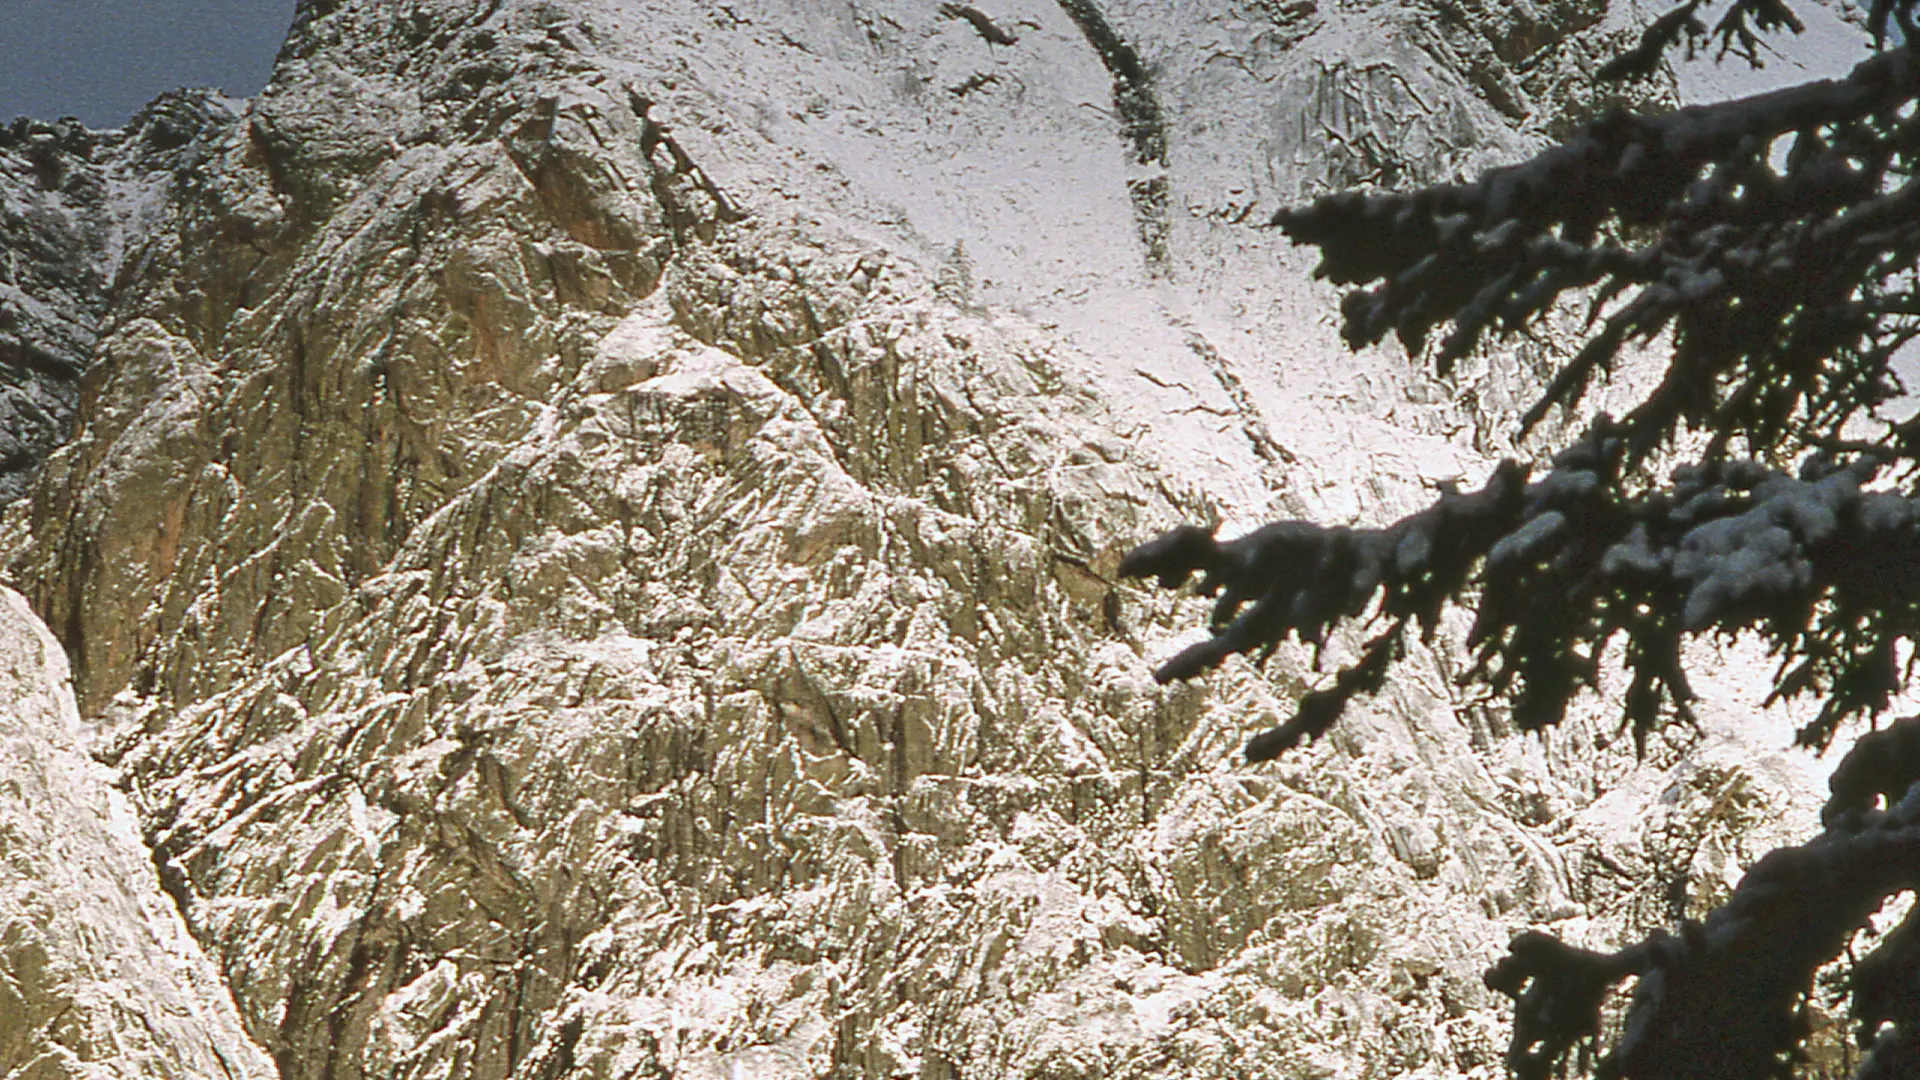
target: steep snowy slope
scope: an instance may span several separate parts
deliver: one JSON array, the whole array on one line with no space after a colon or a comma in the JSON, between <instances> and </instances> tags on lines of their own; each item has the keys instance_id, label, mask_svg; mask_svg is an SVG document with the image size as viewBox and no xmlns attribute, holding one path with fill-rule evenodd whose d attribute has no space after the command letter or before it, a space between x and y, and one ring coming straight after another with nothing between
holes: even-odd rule
<instances>
[{"instance_id":1,"label":"steep snowy slope","mask_svg":"<svg viewBox=\"0 0 1920 1080\"><path fill-rule=\"evenodd\" d=\"M1444 386L1399 353L1339 350L1330 296L1260 223L1281 204L1354 182L1417 183L1509 160L1597 106L1583 76L1629 23L1592 3L995 0L991 3L635 0L308 0L266 92L207 124L194 169L141 173L163 197L75 342L93 357L72 439L48 461L26 505L15 579L73 658L76 693L194 936L223 974L247 1033L288 1077L1138 1077L1496 1075L1502 1022L1479 976L1515 929L1546 922L1605 941L1711 901L1729 873L1808 819L1806 770L1733 694L1715 731L1633 762L1604 712L1541 741L1513 738L1499 708L1463 696L1442 648L1324 744L1267 767L1238 765L1237 746L1319 677L1302 653L1166 689L1148 674L1201 620L1197 607L1114 581L1119 553L1177 520L1383 519L1488 466L1530 361L1505 355Z\"/></svg>"}]
</instances>

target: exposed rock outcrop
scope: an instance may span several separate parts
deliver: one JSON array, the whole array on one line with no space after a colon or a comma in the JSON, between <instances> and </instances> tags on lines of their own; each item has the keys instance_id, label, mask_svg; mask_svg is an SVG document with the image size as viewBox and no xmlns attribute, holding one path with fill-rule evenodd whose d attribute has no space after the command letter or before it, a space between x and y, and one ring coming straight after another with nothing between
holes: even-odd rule
<instances>
[{"instance_id":1,"label":"exposed rock outcrop","mask_svg":"<svg viewBox=\"0 0 1920 1080\"><path fill-rule=\"evenodd\" d=\"M110 786L111 774L83 752L86 740L59 645L16 593L0 591L0 828L0 1064L9 1076L44 1078L145 1077L271 1077L271 1061L247 1038L217 968L201 951L162 887L127 800Z\"/></svg>"},{"instance_id":2,"label":"exposed rock outcrop","mask_svg":"<svg viewBox=\"0 0 1920 1080\"><path fill-rule=\"evenodd\" d=\"M44 457L70 434L82 374L88 369L126 288L167 279L150 261L152 241L172 224L177 196L203 184L206 141L233 119L228 103L207 92L179 92L159 97L121 131L93 132L69 120L50 124L21 119L0 130L0 281L0 502L11 502L26 491Z\"/></svg>"},{"instance_id":3,"label":"exposed rock outcrop","mask_svg":"<svg viewBox=\"0 0 1920 1080\"><path fill-rule=\"evenodd\" d=\"M1192 610L1113 580L1119 553L1178 519L1391 518L1433 484L1483 471L1487 431L1522 389L1507 366L1441 387L1394 354L1340 355L1302 260L1247 224L1324 185L1430 180L1523 152L1558 105L1489 106L1459 59L1390 4L984 3L973 9L1018 41L997 45L932 3L306 2L268 90L198 136L198 165L178 178L73 340L91 359L74 434L38 477L14 574L73 658L78 698L193 929L282 1077L961 1077L1493 1076L1501 1027L1479 973L1520 926L1587 920L1596 940L1666 917L1671 882L1723 875L1744 849L1813 815L1794 763L1757 756L1768 732L1666 745L1640 765L1596 721L1527 742L1453 687L1444 649L1324 744L1267 767L1240 767L1233 751L1318 676L1304 651L1169 690L1149 677ZM1116 71L1077 7L1093 10L1151 81L1160 142L1143 151L1139 109L1116 116ZM1531 23L1530 61L1581 46L1576 19Z\"/></svg>"}]
</instances>

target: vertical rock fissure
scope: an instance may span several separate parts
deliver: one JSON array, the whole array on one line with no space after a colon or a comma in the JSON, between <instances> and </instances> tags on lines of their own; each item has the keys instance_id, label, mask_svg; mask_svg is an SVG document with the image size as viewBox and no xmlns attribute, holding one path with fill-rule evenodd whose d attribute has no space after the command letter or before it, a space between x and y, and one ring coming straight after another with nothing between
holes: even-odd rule
<instances>
[{"instance_id":1,"label":"vertical rock fissure","mask_svg":"<svg viewBox=\"0 0 1920 1080\"><path fill-rule=\"evenodd\" d=\"M1076 24L1113 78L1113 100L1124 138L1132 145L1131 161L1154 171L1128 180L1137 229L1145 246L1149 271L1159 277L1168 273L1168 245L1170 230L1168 181L1164 171L1168 163L1167 131L1164 115L1149 72L1135 48L1117 33L1094 0L1058 0L1061 10Z\"/></svg>"},{"instance_id":2,"label":"vertical rock fissure","mask_svg":"<svg viewBox=\"0 0 1920 1080\"><path fill-rule=\"evenodd\" d=\"M171 843L157 830L149 830L143 839L155 872L157 882L161 890L172 902L190 933L198 934L192 908L194 899L186 872L173 861L174 852Z\"/></svg>"}]
</instances>

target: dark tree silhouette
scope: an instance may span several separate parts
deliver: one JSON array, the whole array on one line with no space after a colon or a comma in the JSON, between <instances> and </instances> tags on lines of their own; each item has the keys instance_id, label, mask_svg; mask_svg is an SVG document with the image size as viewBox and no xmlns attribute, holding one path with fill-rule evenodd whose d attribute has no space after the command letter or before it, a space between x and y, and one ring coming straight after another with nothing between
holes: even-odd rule
<instances>
[{"instance_id":1,"label":"dark tree silhouette","mask_svg":"<svg viewBox=\"0 0 1920 1080\"><path fill-rule=\"evenodd\" d=\"M1585 344L1561 363L1520 425L1523 435L1556 409L1568 416L1632 343L1664 338L1665 374L1622 418L1602 416L1544 465L1504 461L1477 492L1444 491L1429 508L1381 529L1341 528L1288 520L1224 543L1199 527L1180 527L1128 554L1121 573L1177 588L1198 571L1200 593L1216 597L1209 639L1178 654L1156 673L1161 682L1197 677L1236 653L1263 658L1285 639L1318 644L1343 623L1378 628L1354 662L1300 702L1294 717L1249 742L1248 758L1265 760L1327 731L1354 697L1379 690L1416 624L1430 636L1450 603L1473 607L1471 679L1509 697L1521 730L1558 724L1574 695L1595 685L1610 646L1630 673L1622 711L1638 741L1690 709L1682 646L1692 635L1758 633L1781 658L1772 698L1816 695L1823 705L1798 738L1825 749L1848 717L1879 717L1911 671L1920 633L1920 420L1891 422L1877 410L1903 391L1890 360L1920 333L1920 63L1910 47L1918 0L1873 0L1867 14L1876 49L1846 77L1654 116L1614 111L1535 159L1464 182L1404 193L1341 193L1277 215L1272 224L1323 254L1317 274L1345 287L1343 334L1355 349L1394 336L1445 374L1468 353L1570 306L1585 305ZM1808 1036L1801 1012L1817 969L1835 960L1888 896L1920 887L1920 717L1898 720L1858 740L1836 769L1820 835L1761 858L1717 911L1609 955L1575 948L1537 931L1519 937L1486 981L1516 1004L1509 1067L1526 1080L1576 1066L1630 1080L1746 1080L1795 1076ZM1920 1077L1920 907L1852 967L1848 982L1861 1078ZM1670 48L1755 56L1761 34L1801 27L1785 0L1729 0L1713 27L1702 20L1714 0L1684 0L1601 75L1629 79L1655 72ZM1601 1048L1603 1000L1628 977L1637 977L1620 1035ZM1698 459L1661 477L1653 463L1685 449Z\"/></svg>"}]
</instances>

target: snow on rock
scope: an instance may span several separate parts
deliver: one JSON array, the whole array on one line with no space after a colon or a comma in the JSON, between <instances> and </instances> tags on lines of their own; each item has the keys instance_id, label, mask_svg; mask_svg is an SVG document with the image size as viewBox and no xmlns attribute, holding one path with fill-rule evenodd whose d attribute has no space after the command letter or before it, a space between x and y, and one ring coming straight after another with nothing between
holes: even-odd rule
<instances>
[{"instance_id":1,"label":"snow on rock","mask_svg":"<svg viewBox=\"0 0 1920 1080\"><path fill-rule=\"evenodd\" d=\"M170 224L168 193L194 185L193 173L204 161L208 142L233 122L232 102L204 90L164 94L136 115L124 130L91 131L68 119L50 124L22 118L0 130L0 307L0 503L15 500L27 489L44 457L68 435L79 392L78 381L93 357L111 298L123 271L148 259L147 237Z\"/></svg>"},{"instance_id":2,"label":"snow on rock","mask_svg":"<svg viewBox=\"0 0 1920 1080\"><path fill-rule=\"evenodd\" d=\"M1120 553L1178 521L1220 521L1229 533L1281 514L1377 523L1483 473L1527 390L1528 355L1495 356L1447 384L1397 353L1339 348L1330 292L1260 223L1281 205L1340 184L1428 182L1518 157L1594 105L1579 76L1621 35L1597 4L1448 4L1449 20L1398 3L982 0L981 4L540 0L306 3L268 89L204 135L198 167L171 179L96 322L75 437L49 458L26 503L15 578L73 658L78 702L249 1035L294 1077L1493 1077L1499 1070L1501 1008L1479 979L1515 930L1544 923L1616 941L1666 919L1675 881L1718 880L1761 806L1810 824L1815 801L1761 755L1785 739L1731 722L1710 746L1677 734L1638 763L1596 711L1538 739L1453 685L1459 657L1437 647L1318 746L1251 768L1236 749L1325 677L1301 649L1166 689L1150 673L1202 625L1202 605L1117 582ZM1679 849L1648 830L1650 805L1719 845Z\"/></svg>"},{"instance_id":3,"label":"snow on rock","mask_svg":"<svg viewBox=\"0 0 1920 1080\"><path fill-rule=\"evenodd\" d=\"M0 1065L11 1075L42 1077L271 1077L273 1064L245 1034L218 969L202 952L163 885L130 804L112 785L112 773L89 757L61 646L16 592L0 591L0 811Z\"/></svg>"}]
</instances>

